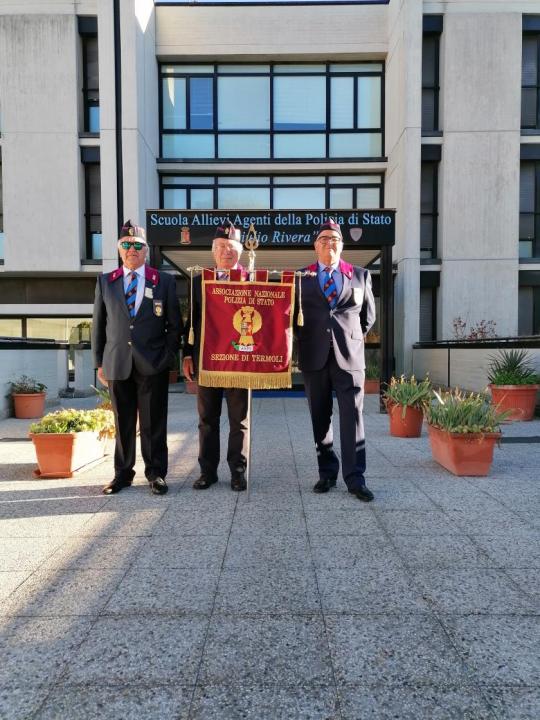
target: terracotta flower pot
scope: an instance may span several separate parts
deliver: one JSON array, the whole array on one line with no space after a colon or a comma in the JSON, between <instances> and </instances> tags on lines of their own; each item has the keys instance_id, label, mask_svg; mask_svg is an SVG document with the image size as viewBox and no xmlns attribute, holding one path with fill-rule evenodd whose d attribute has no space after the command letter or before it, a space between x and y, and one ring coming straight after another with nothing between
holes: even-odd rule
<instances>
[{"instance_id":1,"label":"terracotta flower pot","mask_svg":"<svg viewBox=\"0 0 540 720\"><path fill-rule=\"evenodd\" d=\"M422 425L423 421L423 410L410 406L405 406L405 414L403 418L403 406L398 404L391 403L387 403L387 407L390 423L390 434L395 437L409 438L421 436Z\"/></svg>"},{"instance_id":2,"label":"terracotta flower pot","mask_svg":"<svg viewBox=\"0 0 540 720\"><path fill-rule=\"evenodd\" d=\"M179 374L179 370L169 370L169 384L174 384L178 383Z\"/></svg>"},{"instance_id":3,"label":"terracotta flower pot","mask_svg":"<svg viewBox=\"0 0 540 720\"><path fill-rule=\"evenodd\" d=\"M492 397L492 403L501 411L512 410L511 414L506 421L529 421L533 419L535 410L537 393L540 385L497 385L489 384Z\"/></svg>"},{"instance_id":4,"label":"terracotta flower pot","mask_svg":"<svg viewBox=\"0 0 540 720\"><path fill-rule=\"evenodd\" d=\"M434 460L455 475L460 476L488 476L493 460L493 453L495 444L501 437L501 433L451 433L432 426L428 425L429 436Z\"/></svg>"},{"instance_id":5,"label":"terracotta flower pot","mask_svg":"<svg viewBox=\"0 0 540 720\"><path fill-rule=\"evenodd\" d=\"M44 413L46 394L47 393L44 392L40 393L13 393L12 395L14 406L15 417L20 419L37 418L42 417Z\"/></svg>"},{"instance_id":6,"label":"terracotta flower pot","mask_svg":"<svg viewBox=\"0 0 540 720\"><path fill-rule=\"evenodd\" d=\"M34 477L45 478L70 478L76 470L103 457L105 449L106 440L98 438L98 432L87 431L76 433L30 433L36 452L38 468L34 473Z\"/></svg>"},{"instance_id":7,"label":"terracotta flower pot","mask_svg":"<svg viewBox=\"0 0 540 720\"><path fill-rule=\"evenodd\" d=\"M364 386L364 394L380 394L380 381L377 379L366 379Z\"/></svg>"}]
</instances>

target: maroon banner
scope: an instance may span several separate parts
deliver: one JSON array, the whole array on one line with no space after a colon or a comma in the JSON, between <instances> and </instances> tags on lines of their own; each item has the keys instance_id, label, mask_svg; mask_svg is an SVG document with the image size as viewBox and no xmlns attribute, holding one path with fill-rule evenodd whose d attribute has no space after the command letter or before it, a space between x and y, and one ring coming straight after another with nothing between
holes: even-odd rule
<instances>
[{"instance_id":1,"label":"maroon banner","mask_svg":"<svg viewBox=\"0 0 540 720\"><path fill-rule=\"evenodd\" d=\"M255 389L291 387L292 325L294 306L294 276L292 272L282 274L281 283L261 281L263 271L258 271L257 281L221 281L213 279L213 274L204 273L202 286L203 306L199 376L199 383L204 386L250 388Z\"/></svg>"}]
</instances>

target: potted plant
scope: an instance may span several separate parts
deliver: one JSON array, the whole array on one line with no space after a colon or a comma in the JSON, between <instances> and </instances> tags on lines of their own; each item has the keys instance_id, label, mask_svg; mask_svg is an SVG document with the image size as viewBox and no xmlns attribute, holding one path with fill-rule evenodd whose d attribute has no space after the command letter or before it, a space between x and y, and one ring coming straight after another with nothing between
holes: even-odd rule
<instances>
[{"instance_id":1,"label":"potted plant","mask_svg":"<svg viewBox=\"0 0 540 720\"><path fill-rule=\"evenodd\" d=\"M431 399L432 389L431 383L428 377L418 383L414 375L409 378L403 375L399 378L392 377L390 383L384 391L383 396L390 419L390 435L398 437L420 437L421 433L424 411Z\"/></svg>"},{"instance_id":2,"label":"potted plant","mask_svg":"<svg viewBox=\"0 0 540 720\"><path fill-rule=\"evenodd\" d=\"M10 392L13 399L15 417L22 419L41 417L44 412L46 393L46 385L26 375L23 375L9 383L11 387Z\"/></svg>"},{"instance_id":3,"label":"potted plant","mask_svg":"<svg viewBox=\"0 0 540 720\"><path fill-rule=\"evenodd\" d=\"M508 421L522 420L527 421L533 419L535 410L537 392L540 386L540 375L535 372L530 354L524 350L503 350L489 358L488 373L489 385L493 404L502 411L509 410Z\"/></svg>"},{"instance_id":4,"label":"potted plant","mask_svg":"<svg viewBox=\"0 0 540 720\"><path fill-rule=\"evenodd\" d=\"M380 372L378 363L375 361L371 361L366 364L365 375L364 390L365 394L379 394L380 390Z\"/></svg>"},{"instance_id":5,"label":"potted plant","mask_svg":"<svg viewBox=\"0 0 540 720\"><path fill-rule=\"evenodd\" d=\"M39 422L31 424L29 435L35 447L39 469L34 472L35 477L46 478L70 478L76 470L104 456L106 438L115 436L113 411L97 408L92 410L65 409L46 414Z\"/></svg>"},{"instance_id":6,"label":"potted plant","mask_svg":"<svg viewBox=\"0 0 540 720\"><path fill-rule=\"evenodd\" d=\"M502 412L490 403L485 394L465 393L457 390L434 393L436 401L429 406L426 413L429 435L433 458L446 469L458 476L486 476L491 468L494 446L501 438L500 425L507 417L508 411Z\"/></svg>"}]
</instances>

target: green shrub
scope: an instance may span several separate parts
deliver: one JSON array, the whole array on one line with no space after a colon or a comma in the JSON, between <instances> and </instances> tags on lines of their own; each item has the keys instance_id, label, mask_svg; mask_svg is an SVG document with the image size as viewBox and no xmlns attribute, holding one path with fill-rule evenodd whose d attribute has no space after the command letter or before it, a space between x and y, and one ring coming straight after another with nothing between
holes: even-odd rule
<instances>
[{"instance_id":1,"label":"green shrub","mask_svg":"<svg viewBox=\"0 0 540 720\"><path fill-rule=\"evenodd\" d=\"M366 366L365 373L365 378L371 380L379 380L380 376L380 371L378 362L374 361L369 361Z\"/></svg>"},{"instance_id":2,"label":"green shrub","mask_svg":"<svg viewBox=\"0 0 540 720\"><path fill-rule=\"evenodd\" d=\"M394 404L403 406L402 417L405 417L406 407L413 407L418 409L425 410L429 404L432 396L432 386L428 377L418 382L413 374L409 379L404 374L400 378L392 377L390 382L383 394L386 403Z\"/></svg>"},{"instance_id":3,"label":"green shrub","mask_svg":"<svg viewBox=\"0 0 540 720\"><path fill-rule=\"evenodd\" d=\"M104 409L99 408L91 410L64 409L46 414L41 420L30 425L30 433L74 433L88 431L98 431L100 437L110 437L114 436L114 416L112 411Z\"/></svg>"},{"instance_id":4,"label":"green shrub","mask_svg":"<svg viewBox=\"0 0 540 720\"><path fill-rule=\"evenodd\" d=\"M489 383L496 385L523 385L536 384L540 383L540 375L537 374L532 364L532 357L527 351L523 350L511 349L513 350L501 350L495 355L489 357L488 374Z\"/></svg>"},{"instance_id":5,"label":"green shrub","mask_svg":"<svg viewBox=\"0 0 540 720\"><path fill-rule=\"evenodd\" d=\"M511 411L498 412L495 406L490 404L488 396L482 393L465 393L459 390L433 392L436 400L427 408L426 417L428 423L440 429L453 433L491 433L500 431L500 424L510 415Z\"/></svg>"},{"instance_id":6,"label":"green shrub","mask_svg":"<svg viewBox=\"0 0 540 720\"><path fill-rule=\"evenodd\" d=\"M10 381L11 393L19 394L34 394L41 393L46 390L47 386L33 378L26 375L22 375L17 379Z\"/></svg>"}]
</instances>

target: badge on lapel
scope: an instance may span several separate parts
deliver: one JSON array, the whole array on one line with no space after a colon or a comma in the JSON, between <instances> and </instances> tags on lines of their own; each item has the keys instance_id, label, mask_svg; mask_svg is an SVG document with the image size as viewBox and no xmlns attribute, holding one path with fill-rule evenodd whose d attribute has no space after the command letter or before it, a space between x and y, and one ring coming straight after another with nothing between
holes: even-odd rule
<instances>
[{"instance_id":1,"label":"badge on lapel","mask_svg":"<svg viewBox=\"0 0 540 720\"><path fill-rule=\"evenodd\" d=\"M157 300L153 299L153 305L154 315L160 318L163 314L163 301L161 300Z\"/></svg>"},{"instance_id":2,"label":"badge on lapel","mask_svg":"<svg viewBox=\"0 0 540 720\"><path fill-rule=\"evenodd\" d=\"M148 299L153 299L153 288L151 287L146 287L144 293L145 297L150 298Z\"/></svg>"}]
</instances>

